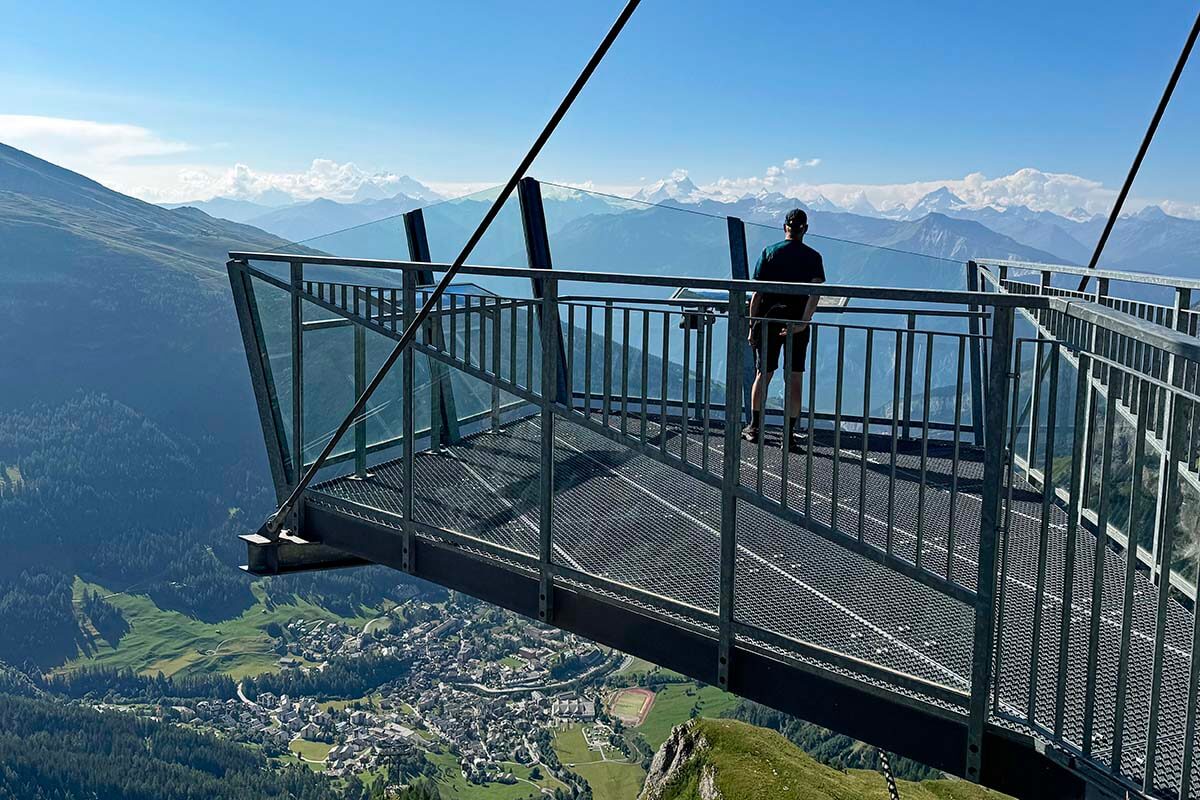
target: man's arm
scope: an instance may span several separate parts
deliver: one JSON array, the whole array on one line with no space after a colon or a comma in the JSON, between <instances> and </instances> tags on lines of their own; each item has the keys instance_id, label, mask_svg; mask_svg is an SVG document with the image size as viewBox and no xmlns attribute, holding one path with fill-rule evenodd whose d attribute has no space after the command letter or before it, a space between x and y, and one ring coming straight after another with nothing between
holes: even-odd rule
<instances>
[{"instance_id":1,"label":"man's arm","mask_svg":"<svg viewBox=\"0 0 1200 800\"><path fill-rule=\"evenodd\" d=\"M801 331L807 328L809 323L819 304L820 295L813 294L808 296L801 318L801 325L798 327ZM814 276L810 283L817 284L821 284L825 283L825 276L823 262L818 253L818 267Z\"/></svg>"}]
</instances>

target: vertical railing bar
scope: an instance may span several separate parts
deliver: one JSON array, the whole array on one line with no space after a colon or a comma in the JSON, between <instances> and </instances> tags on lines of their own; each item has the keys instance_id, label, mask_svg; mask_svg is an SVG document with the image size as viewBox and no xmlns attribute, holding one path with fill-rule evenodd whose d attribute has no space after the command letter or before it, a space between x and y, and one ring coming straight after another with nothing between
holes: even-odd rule
<instances>
[{"instance_id":1,"label":"vertical railing bar","mask_svg":"<svg viewBox=\"0 0 1200 800\"><path fill-rule=\"evenodd\" d=\"M1084 462L1088 420L1091 416L1092 392L1090 357L1085 351L1078 354L1077 368L1076 405L1073 429L1072 468L1066 539L1064 550L1063 590L1058 652L1059 659L1056 684L1054 734L1056 739L1062 740L1065 718L1066 682L1069 666L1069 649L1072 614L1076 552L1079 523L1086 491L1084 469Z\"/></svg>"},{"instance_id":2,"label":"vertical railing bar","mask_svg":"<svg viewBox=\"0 0 1200 800\"><path fill-rule=\"evenodd\" d=\"M1044 359L1045 349L1044 341L1039 336L1034 345L1034 362L1031 378L1030 412L1029 421L1029 434L1026 445L1025 462L1027 466L1027 474L1031 473L1036 461L1037 436L1041 402L1042 364Z\"/></svg>"},{"instance_id":3,"label":"vertical railing bar","mask_svg":"<svg viewBox=\"0 0 1200 800\"><path fill-rule=\"evenodd\" d=\"M863 412L858 511L858 523L859 527L858 538L860 542L865 542L866 500L866 491L870 434L871 393L873 358L873 342L874 328L867 328L866 333L864 364Z\"/></svg>"},{"instance_id":4,"label":"vertical railing bar","mask_svg":"<svg viewBox=\"0 0 1200 800\"><path fill-rule=\"evenodd\" d=\"M569 390L568 397L562 399L569 407L573 407L574 401L574 389L576 385L575 374L576 363L575 346L575 303L567 303L568 315L566 356L567 362L566 373Z\"/></svg>"},{"instance_id":5,"label":"vertical railing bar","mask_svg":"<svg viewBox=\"0 0 1200 800\"><path fill-rule=\"evenodd\" d=\"M830 527L835 532L839 531L838 513L841 501L840 494L840 476L842 412L844 389L844 372L846 327L838 326L838 343L836 373L833 442L833 456L830 493L831 515Z\"/></svg>"},{"instance_id":6,"label":"vertical railing bar","mask_svg":"<svg viewBox=\"0 0 1200 800\"><path fill-rule=\"evenodd\" d=\"M584 380L585 416L590 419L592 412L592 374L593 330L592 312L594 308L590 305L585 305L585 344L584 367L585 371Z\"/></svg>"},{"instance_id":7,"label":"vertical railing bar","mask_svg":"<svg viewBox=\"0 0 1200 800\"><path fill-rule=\"evenodd\" d=\"M819 326L810 323L810 334L808 366L809 372L808 405L806 447L805 464L805 520L810 522L812 515L813 453L814 449L815 435L816 382Z\"/></svg>"},{"instance_id":8,"label":"vertical railing bar","mask_svg":"<svg viewBox=\"0 0 1200 800\"><path fill-rule=\"evenodd\" d=\"M1059 343L1053 342L1049 349L1050 366L1049 395L1047 402L1047 429L1043 471L1042 501L1038 548L1034 614L1030 664L1030 687L1027 711L1027 718L1030 723L1036 723L1041 643L1048 555L1050 520L1053 504L1054 493L1052 473L1053 465L1053 441L1057 402L1057 386L1059 374ZM1045 350L1039 338L1035 351L1034 380L1040 382L1041 358Z\"/></svg>"},{"instance_id":9,"label":"vertical railing bar","mask_svg":"<svg viewBox=\"0 0 1200 800\"><path fill-rule=\"evenodd\" d=\"M709 469L709 461L711 417L711 399L713 379L712 353L713 349L713 329L706 327L704 360L705 366L701 376L703 397L702 442L702 468L706 473ZM709 326L709 319L707 310L702 310L701 326Z\"/></svg>"},{"instance_id":10,"label":"vertical railing bar","mask_svg":"<svg viewBox=\"0 0 1200 800\"><path fill-rule=\"evenodd\" d=\"M687 313L680 313L680 322L683 333L682 378L681 393L680 436L680 459L687 464L688 458L689 431L691 418L689 388L691 377L691 331L687 323Z\"/></svg>"},{"instance_id":11,"label":"vertical railing bar","mask_svg":"<svg viewBox=\"0 0 1200 800\"><path fill-rule=\"evenodd\" d=\"M763 400L761 406L754 410L758 412L759 427L757 434L755 475L756 479L756 491L759 495L763 495L764 446L766 424L767 396L769 392L769 385L763 387ZM767 363L766 357L768 342L768 332L769 324L766 319L759 320L760 341L759 359L764 369Z\"/></svg>"},{"instance_id":12,"label":"vertical railing bar","mask_svg":"<svg viewBox=\"0 0 1200 800\"><path fill-rule=\"evenodd\" d=\"M449 313L448 317L450 336L450 355L452 359L457 359L458 324L457 305L458 295L451 292L449 295Z\"/></svg>"},{"instance_id":13,"label":"vertical railing bar","mask_svg":"<svg viewBox=\"0 0 1200 800\"><path fill-rule=\"evenodd\" d=\"M610 423L610 411L612 391L612 362L613 304L612 300L606 300L604 310L603 356L602 383L601 391L602 397L602 423L607 428Z\"/></svg>"},{"instance_id":14,"label":"vertical railing bar","mask_svg":"<svg viewBox=\"0 0 1200 800\"><path fill-rule=\"evenodd\" d=\"M533 349L535 327L534 323L536 314L532 303L526 309L526 340L525 355L526 367L525 371L526 381L526 388L532 391L536 391L533 373ZM545 392L545 387L542 387L542 391Z\"/></svg>"},{"instance_id":15,"label":"vertical railing bar","mask_svg":"<svg viewBox=\"0 0 1200 800\"><path fill-rule=\"evenodd\" d=\"M983 367L981 359L980 318L974 314L980 310L980 306L970 303L966 309L973 314L968 319L968 332L970 336L971 405L973 444L977 446L981 445L983 437ZM976 262L970 261L967 265L967 291L972 292L980 292L979 268Z\"/></svg>"},{"instance_id":16,"label":"vertical railing bar","mask_svg":"<svg viewBox=\"0 0 1200 800\"><path fill-rule=\"evenodd\" d=\"M910 312L906 317L906 327L907 331L904 366L904 391L905 395L903 417L903 435L906 440L911 436L912 390L914 359L916 314Z\"/></svg>"},{"instance_id":17,"label":"vertical railing bar","mask_svg":"<svg viewBox=\"0 0 1200 800\"><path fill-rule=\"evenodd\" d=\"M630 309L622 309L622 337L623 335L621 362L621 413L620 430L623 435L627 435L628 405L629 382L628 378L629 366L629 357Z\"/></svg>"},{"instance_id":18,"label":"vertical railing bar","mask_svg":"<svg viewBox=\"0 0 1200 800\"><path fill-rule=\"evenodd\" d=\"M499 384L501 368L501 353L502 331L501 319L502 311L502 299L497 297L493 303L494 311L492 318L492 332L491 365L493 377L491 392L492 407L491 412L491 430L497 433L500 429L500 395ZM563 400L569 404L571 400L569 395Z\"/></svg>"},{"instance_id":19,"label":"vertical railing bar","mask_svg":"<svg viewBox=\"0 0 1200 800\"><path fill-rule=\"evenodd\" d=\"M926 500L927 495L928 447L930 435L930 416L932 381L932 364L934 344L933 333L926 333L926 350L924 363L922 417L922 436L919 475L917 520L916 564L920 569L923 565L923 546L925 530Z\"/></svg>"},{"instance_id":20,"label":"vertical railing bar","mask_svg":"<svg viewBox=\"0 0 1200 800\"><path fill-rule=\"evenodd\" d=\"M520 386L517 357L518 343L518 318L519 304L514 301L509 304L510 317L509 334L509 352L508 356L509 374L509 379L514 386Z\"/></svg>"},{"instance_id":21,"label":"vertical railing bar","mask_svg":"<svg viewBox=\"0 0 1200 800\"><path fill-rule=\"evenodd\" d=\"M781 473L779 495L779 502L784 509L788 509L788 489L790 458L790 438L792 434L792 421L789 413L792 393L790 380L794 354L791 322L784 322L783 360L784 384L783 409L783 438L781 444Z\"/></svg>"},{"instance_id":22,"label":"vertical railing bar","mask_svg":"<svg viewBox=\"0 0 1200 800\"><path fill-rule=\"evenodd\" d=\"M650 343L650 310L645 308L642 312L641 364L640 380L641 384L640 433L640 440L642 444L646 444L647 436L646 432L647 424L649 395L648 378L648 367Z\"/></svg>"},{"instance_id":23,"label":"vertical railing bar","mask_svg":"<svg viewBox=\"0 0 1200 800\"><path fill-rule=\"evenodd\" d=\"M898 450L901 390L902 332L896 329L894 353L892 415L891 413L889 484L887 506L886 535L886 552L889 557L893 555L895 503L896 497L896 481Z\"/></svg>"},{"instance_id":24,"label":"vertical railing bar","mask_svg":"<svg viewBox=\"0 0 1200 800\"><path fill-rule=\"evenodd\" d=\"M468 294L463 295L464 305L464 312L463 316L464 328L464 360L468 367L473 366L472 357L473 353L472 318L472 296Z\"/></svg>"},{"instance_id":25,"label":"vertical railing bar","mask_svg":"<svg viewBox=\"0 0 1200 800\"><path fill-rule=\"evenodd\" d=\"M946 577L949 582L954 583L953 571L955 554L959 475L960 449L961 440L964 378L964 370L968 340L960 333L957 338L958 343L953 440L952 451L950 499L947 538L947 566Z\"/></svg>"},{"instance_id":26,"label":"vertical railing bar","mask_svg":"<svg viewBox=\"0 0 1200 800\"><path fill-rule=\"evenodd\" d=\"M670 328L670 311L661 312L663 320L662 335L662 355L660 395L660 421L659 425L660 445L660 451L663 455L667 455L667 436L669 372Z\"/></svg>"},{"instance_id":27,"label":"vertical railing bar","mask_svg":"<svg viewBox=\"0 0 1200 800\"><path fill-rule=\"evenodd\" d=\"M1121 639L1115 695L1114 726L1111 769L1120 773L1124 741L1124 725L1132 630L1134 594L1138 561L1138 533L1131 523L1140 517L1144 501L1138 501L1145 494L1139 490L1145 466L1147 427L1148 421L1146 415L1136 415L1136 431L1134 435L1131 477L1132 490L1130 499L1129 526L1126 550L1122 608ZM1149 382L1140 379L1137 394L1140 400L1149 396Z\"/></svg>"}]
</instances>

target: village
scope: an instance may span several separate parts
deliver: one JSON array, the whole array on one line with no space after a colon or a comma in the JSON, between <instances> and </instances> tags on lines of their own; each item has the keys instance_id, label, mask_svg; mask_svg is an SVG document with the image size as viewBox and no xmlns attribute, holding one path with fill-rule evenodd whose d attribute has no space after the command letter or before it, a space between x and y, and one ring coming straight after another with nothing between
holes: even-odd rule
<instances>
[{"instance_id":1,"label":"village","mask_svg":"<svg viewBox=\"0 0 1200 800\"><path fill-rule=\"evenodd\" d=\"M445 616L436 605L413 599L396 609L409 624L393 626L391 618L382 617L358 628L344 622L298 619L288 623L278 640L280 671L321 672L332 660L393 659L407 663L406 677L384 684L364 698L333 701L264 692L251 697L239 683L237 700L202 700L164 710L167 715L232 739L262 746L267 752L317 765L329 776L364 774L394 762L419 763L424 753L454 757L464 779L473 783L514 783L513 765L537 766L544 774L567 777L550 748L551 731L573 723L587 723L588 741L606 747L613 730L596 718L603 715L601 681L626 659L561 631L520 620L503 612L480 608L470 615Z\"/></svg>"}]
</instances>

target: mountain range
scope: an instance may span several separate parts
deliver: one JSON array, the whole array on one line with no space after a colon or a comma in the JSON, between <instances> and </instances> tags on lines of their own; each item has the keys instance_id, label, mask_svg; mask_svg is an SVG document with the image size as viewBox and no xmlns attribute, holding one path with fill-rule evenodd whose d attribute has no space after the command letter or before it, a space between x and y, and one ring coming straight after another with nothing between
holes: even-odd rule
<instances>
[{"instance_id":1,"label":"mountain range","mask_svg":"<svg viewBox=\"0 0 1200 800\"><path fill-rule=\"evenodd\" d=\"M768 190L734 199L712 197L681 172L643 187L627 201L577 191L546 188L547 219L552 228L589 213L611 214L636 212L648 204L700 211L718 216L738 216L749 222L778 226L789 208L801 206L814 215L810 225L812 235L902 249L944 258L1009 258L1075 265L1087 264L1106 219L1077 209L1064 215L1020 205L1000 206L969 204L944 185L908 205L878 210L862 190L847 197L841 206L820 193L801 200ZM303 241L379 221L427 204L437 194L410 178L402 193L381 197L377 186L364 184L363 197L348 202L320 199L274 207L223 197L187 204L216 217L252 224L290 241ZM1169 215L1157 206L1149 206L1136 213L1121 216L1107 245L1101 267L1182 276L1195 276L1200 259L1200 221ZM961 222L976 223L984 229L964 227Z\"/></svg>"}]
</instances>

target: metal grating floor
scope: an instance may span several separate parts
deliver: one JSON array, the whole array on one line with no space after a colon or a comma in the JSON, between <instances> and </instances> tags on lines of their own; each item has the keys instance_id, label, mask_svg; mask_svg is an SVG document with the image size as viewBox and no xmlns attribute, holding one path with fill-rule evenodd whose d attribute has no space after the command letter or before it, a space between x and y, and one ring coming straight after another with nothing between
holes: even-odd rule
<instances>
[{"instance_id":1,"label":"metal grating floor","mask_svg":"<svg viewBox=\"0 0 1200 800\"><path fill-rule=\"evenodd\" d=\"M973 611L967 605L748 502L739 502L735 616L740 622L964 691L969 688ZM576 423L557 419L555 434L554 559L579 571L714 612L717 608L720 498L718 489ZM775 441L763 446L763 497L804 513L810 498L812 519L883 547L890 505L895 552L914 561L919 537L922 563L936 574L946 575L952 512L955 535L951 579L969 588L975 585L982 469L978 451L963 445L956 471L949 442L930 441L922 474L920 447L902 446L895 458L895 499L890 501L891 437L868 437L865 463L861 435L842 432L835 492L833 430L819 430L814 437L811 472L805 451L785 458ZM477 433L444 451L419 453L414 460L414 518L418 521L537 556L540 420L526 417L497 433ZM998 655L1000 712L1025 720L1033 683L1032 650L1041 493L1020 481L1013 488ZM1174 602L1169 609L1155 784L1171 795L1180 777L1193 614ZM1121 773L1128 780L1141 783L1149 710L1156 599L1152 584L1137 574ZM1124 556L1105 548L1092 760L1111 769L1117 670L1124 587ZM1062 737L1082 747L1095 537L1080 528L1073 584ZM1037 662L1034 722L1046 729L1054 729L1065 566L1065 514L1052 508L1043 619ZM368 479L337 478L314 488L309 502L353 505L357 513L393 526L402 508L399 461L377 465ZM700 467L707 448L709 470L720 471L723 429L659 425L647 417L646 438L679 457L686 437L688 462ZM757 490L756 447L743 445L742 486ZM614 413L606 424L637 439L642 421L631 412L627 418Z\"/></svg>"}]
</instances>

